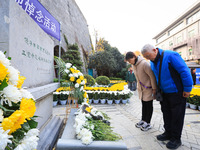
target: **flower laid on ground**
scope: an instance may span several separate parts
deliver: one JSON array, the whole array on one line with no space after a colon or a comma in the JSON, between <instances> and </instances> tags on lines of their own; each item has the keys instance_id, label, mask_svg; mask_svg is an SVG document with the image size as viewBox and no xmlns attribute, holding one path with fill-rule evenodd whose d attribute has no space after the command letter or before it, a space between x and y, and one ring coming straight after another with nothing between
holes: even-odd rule
<instances>
[{"instance_id":1,"label":"flower laid on ground","mask_svg":"<svg viewBox=\"0 0 200 150\"><path fill-rule=\"evenodd\" d=\"M106 114L103 113L99 111L95 108L86 103L82 103L75 118L75 122L74 126L76 133L76 137L81 140L83 144L89 145L93 140L110 141L115 141L121 139L121 137L117 134L112 131L109 121L108 121L104 119L109 119Z\"/></svg>"},{"instance_id":2,"label":"flower laid on ground","mask_svg":"<svg viewBox=\"0 0 200 150\"><path fill-rule=\"evenodd\" d=\"M39 132L39 130L35 128L37 127L37 123L35 120L34 114L36 110L35 102L34 98L30 92L22 88L22 85L26 77L20 76L20 72L10 65L10 62L0 50L0 69L2 69L0 75L0 150L34 150L37 148L37 144Z\"/></svg>"}]
</instances>

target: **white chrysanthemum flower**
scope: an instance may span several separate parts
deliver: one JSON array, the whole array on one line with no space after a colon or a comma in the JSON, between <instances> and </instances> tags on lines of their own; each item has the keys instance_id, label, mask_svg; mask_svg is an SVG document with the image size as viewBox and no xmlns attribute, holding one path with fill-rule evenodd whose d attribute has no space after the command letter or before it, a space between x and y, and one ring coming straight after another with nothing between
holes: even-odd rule
<instances>
[{"instance_id":1,"label":"white chrysanthemum flower","mask_svg":"<svg viewBox=\"0 0 200 150\"><path fill-rule=\"evenodd\" d=\"M61 93L59 92L53 92L53 94L58 95Z\"/></svg>"},{"instance_id":2,"label":"white chrysanthemum flower","mask_svg":"<svg viewBox=\"0 0 200 150\"><path fill-rule=\"evenodd\" d=\"M68 74L70 71L67 69L63 70Z\"/></svg>"},{"instance_id":3,"label":"white chrysanthemum flower","mask_svg":"<svg viewBox=\"0 0 200 150\"><path fill-rule=\"evenodd\" d=\"M74 77L73 74L69 74L69 77Z\"/></svg>"},{"instance_id":4,"label":"white chrysanthemum flower","mask_svg":"<svg viewBox=\"0 0 200 150\"><path fill-rule=\"evenodd\" d=\"M0 122L2 122L4 118L3 114L3 110L1 108L0 111Z\"/></svg>"},{"instance_id":5,"label":"white chrysanthemum flower","mask_svg":"<svg viewBox=\"0 0 200 150\"><path fill-rule=\"evenodd\" d=\"M77 70L77 69L74 65L72 68L76 70Z\"/></svg>"},{"instance_id":6,"label":"white chrysanthemum flower","mask_svg":"<svg viewBox=\"0 0 200 150\"><path fill-rule=\"evenodd\" d=\"M1 63L6 67L8 67L10 64L10 60L6 58L3 52L1 50L0 52L0 63Z\"/></svg>"},{"instance_id":7,"label":"white chrysanthemum flower","mask_svg":"<svg viewBox=\"0 0 200 150\"><path fill-rule=\"evenodd\" d=\"M32 150L36 149L38 144L37 141L40 139L37 137L39 134L39 130L37 129L32 129L28 131L25 136L20 142L20 144L13 150Z\"/></svg>"},{"instance_id":8,"label":"white chrysanthemum flower","mask_svg":"<svg viewBox=\"0 0 200 150\"><path fill-rule=\"evenodd\" d=\"M73 76L77 78L78 78L78 74L77 73L73 73Z\"/></svg>"},{"instance_id":9,"label":"white chrysanthemum flower","mask_svg":"<svg viewBox=\"0 0 200 150\"><path fill-rule=\"evenodd\" d=\"M82 86L81 85L80 91L83 91L84 87Z\"/></svg>"},{"instance_id":10,"label":"white chrysanthemum flower","mask_svg":"<svg viewBox=\"0 0 200 150\"><path fill-rule=\"evenodd\" d=\"M96 108L92 108L91 110L91 114L96 116L97 109Z\"/></svg>"},{"instance_id":11,"label":"white chrysanthemum flower","mask_svg":"<svg viewBox=\"0 0 200 150\"><path fill-rule=\"evenodd\" d=\"M80 133L81 136L82 134L82 139L81 137L82 143L87 145L91 143L92 141L93 136L91 131L85 128L83 128Z\"/></svg>"},{"instance_id":12,"label":"white chrysanthemum flower","mask_svg":"<svg viewBox=\"0 0 200 150\"><path fill-rule=\"evenodd\" d=\"M13 67L11 66L6 67L8 68L9 75L7 76L9 76L9 80L13 85L17 85L17 84L19 77L19 71Z\"/></svg>"},{"instance_id":13,"label":"white chrysanthemum flower","mask_svg":"<svg viewBox=\"0 0 200 150\"><path fill-rule=\"evenodd\" d=\"M86 137L82 137L81 139L83 144L88 145L91 143L92 143L93 139L92 141L92 136L88 136Z\"/></svg>"},{"instance_id":14,"label":"white chrysanthemum flower","mask_svg":"<svg viewBox=\"0 0 200 150\"><path fill-rule=\"evenodd\" d=\"M83 101L85 104L87 102L87 98L84 98Z\"/></svg>"},{"instance_id":15,"label":"white chrysanthemum flower","mask_svg":"<svg viewBox=\"0 0 200 150\"><path fill-rule=\"evenodd\" d=\"M75 88L78 88L79 86L79 84L77 82L75 85Z\"/></svg>"},{"instance_id":16,"label":"white chrysanthemum flower","mask_svg":"<svg viewBox=\"0 0 200 150\"><path fill-rule=\"evenodd\" d=\"M70 63L66 63L66 65L65 65L67 69L71 67L73 65Z\"/></svg>"},{"instance_id":17,"label":"white chrysanthemum flower","mask_svg":"<svg viewBox=\"0 0 200 150\"><path fill-rule=\"evenodd\" d=\"M32 129L28 131L26 135L26 137L38 136L40 131L37 129Z\"/></svg>"},{"instance_id":18,"label":"white chrysanthemum flower","mask_svg":"<svg viewBox=\"0 0 200 150\"><path fill-rule=\"evenodd\" d=\"M79 77L80 76L82 76L84 75L80 72L78 72Z\"/></svg>"},{"instance_id":19,"label":"white chrysanthemum flower","mask_svg":"<svg viewBox=\"0 0 200 150\"><path fill-rule=\"evenodd\" d=\"M35 99L32 94L28 91L22 88L23 89L18 90L21 92L21 97L24 98L31 99L31 97L34 101Z\"/></svg>"},{"instance_id":20,"label":"white chrysanthemum flower","mask_svg":"<svg viewBox=\"0 0 200 150\"><path fill-rule=\"evenodd\" d=\"M12 103L11 102L17 103L17 102L21 101L22 96L20 91L13 85L8 85L8 86L4 88L0 95L2 96L1 103L1 105L3 105L3 101L4 101L10 105L8 106L12 106Z\"/></svg>"},{"instance_id":21,"label":"white chrysanthemum flower","mask_svg":"<svg viewBox=\"0 0 200 150\"><path fill-rule=\"evenodd\" d=\"M81 83L81 85L85 85L85 81L84 79Z\"/></svg>"},{"instance_id":22,"label":"white chrysanthemum flower","mask_svg":"<svg viewBox=\"0 0 200 150\"><path fill-rule=\"evenodd\" d=\"M8 135L9 130L5 131L4 131L2 127L0 127L0 150L4 150L8 143L12 143L13 142L9 139L13 137L10 135Z\"/></svg>"}]
</instances>

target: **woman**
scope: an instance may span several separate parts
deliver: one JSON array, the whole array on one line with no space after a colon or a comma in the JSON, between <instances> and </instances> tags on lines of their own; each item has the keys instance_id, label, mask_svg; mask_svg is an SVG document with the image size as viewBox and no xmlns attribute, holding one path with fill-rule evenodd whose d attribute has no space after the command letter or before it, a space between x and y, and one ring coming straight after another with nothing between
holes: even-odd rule
<instances>
[{"instance_id":1,"label":"woman","mask_svg":"<svg viewBox=\"0 0 200 150\"><path fill-rule=\"evenodd\" d=\"M193 85L196 85L196 68L191 68L191 73L193 81Z\"/></svg>"},{"instance_id":2,"label":"woman","mask_svg":"<svg viewBox=\"0 0 200 150\"><path fill-rule=\"evenodd\" d=\"M156 88L156 80L154 74L151 69L150 65L144 58L140 56L136 56L135 53L131 52L128 52L125 57L126 61L133 65L133 69L137 80L137 87L140 100L141 98L142 106L142 118L140 122L136 123L136 125L134 125L138 128L141 128L141 130L146 131L152 128L150 123L153 111L153 99L155 99L154 94L155 96Z\"/></svg>"},{"instance_id":3,"label":"woman","mask_svg":"<svg viewBox=\"0 0 200 150\"><path fill-rule=\"evenodd\" d=\"M130 66L126 75L126 82L128 82L128 87L131 91L135 91L136 89L136 80L133 70L132 66L131 68Z\"/></svg>"}]
</instances>

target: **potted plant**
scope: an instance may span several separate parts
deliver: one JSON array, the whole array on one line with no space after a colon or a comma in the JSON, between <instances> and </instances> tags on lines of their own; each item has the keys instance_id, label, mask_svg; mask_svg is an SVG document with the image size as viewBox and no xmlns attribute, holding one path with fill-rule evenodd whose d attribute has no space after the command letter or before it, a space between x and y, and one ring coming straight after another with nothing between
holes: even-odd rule
<instances>
[{"instance_id":1,"label":"potted plant","mask_svg":"<svg viewBox=\"0 0 200 150\"><path fill-rule=\"evenodd\" d=\"M91 104L93 99L93 94L94 96L93 92L88 92L89 100L90 105Z\"/></svg>"},{"instance_id":2,"label":"potted plant","mask_svg":"<svg viewBox=\"0 0 200 150\"><path fill-rule=\"evenodd\" d=\"M109 93L108 99L107 102L108 104L112 104L113 102L113 95L115 94Z\"/></svg>"},{"instance_id":3,"label":"potted plant","mask_svg":"<svg viewBox=\"0 0 200 150\"><path fill-rule=\"evenodd\" d=\"M120 103L120 98L121 98L119 93L116 93L115 98L115 103L118 104Z\"/></svg>"},{"instance_id":4,"label":"potted plant","mask_svg":"<svg viewBox=\"0 0 200 150\"><path fill-rule=\"evenodd\" d=\"M96 104L100 103L99 102L99 95L97 91L96 93L95 91L94 96L93 102Z\"/></svg>"},{"instance_id":5,"label":"potted plant","mask_svg":"<svg viewBox=\"0 0 200 150\"><path fill-rule=\"evenodd\" d=\"M53 92L53 106L56 106L58 102L58 100L59 92Z\"/></svg>"},{"instance_id":6,"label":"potted plant","mask_svg":"<svg viewBox=\"0 0 200 150\"><path fill-rule=\"evenodd\" d=\"M127 93L124 94L124 99L122 99L122 103L125 104L126 104L128 100L127 100L129 96L129 94Z\"/></svg>"},{"instance_id":7,"label":"potted plant","mask_svg":"<svg viewBox=\"0 0 200 150\"><path fill-rule=\"evenodd\" d=\"M133 92L129 91L127 97L127 101L129 104L130 100L130 99L133 94Z\"/></svg>"},{"instance_id":8,"label":"potted plant","mask_svg":"<svg viewBox=\"0 0 200 150\"><path fill-rule=\"evenodd\" d=\"M200 110L200 96L198 96L197 102L198 110Z\"/></svg>"},{"instance_id":9,"label":"potted plant","mask_svg":"<svg viewBox=\"0 0 200 150\"><path fill-rule=\"evenodd\" d=\"M105 104L106 100L106 93L105 92L101 92L100 94L101 98L100 100L101 104Z\"/></svg>"},{"instance_id":10,"label":"potted plant","mask_svg":"<svg viewBox=\"0 0 200 150\"><path fill-rule=\"evenodd\" d=\"M191 96L189 101L190 105L190 108L196 110L197 108L197 104L196 95L192 97Z\"/></svg>"},{"instance_id":11,"label":"potted plant","mask_svg":"<svg viewBox=\"0 0 200 150\"><path fill-rule=\"evenodd\" d=\"M186 108L189 108L189 104L190 98L189 96L186 100Z\"/></svg>"},{"instance_id":12,"label":"potted plant","mask_svg":"<svg viewBox=\"0 0 200 150\"><path fill-rule=\"evenodd\" d=\"M60 101L61 105L65 105L67 101L66 98L66 93L65 95L62 91L60 94Z\"/></svg>"}]
</instances>

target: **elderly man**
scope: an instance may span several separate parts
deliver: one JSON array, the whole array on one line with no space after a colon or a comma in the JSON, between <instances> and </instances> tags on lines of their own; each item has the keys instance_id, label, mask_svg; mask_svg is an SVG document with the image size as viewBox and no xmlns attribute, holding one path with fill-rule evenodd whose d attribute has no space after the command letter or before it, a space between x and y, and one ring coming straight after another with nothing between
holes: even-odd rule
<instances>
[{"instance_id":1,"label":"elderly man","mask_svg":"<svg viewBox=\"0 0 200 150\"><path fill-rule=\"evenodd\" d=\"M163 100L164 101L160 102L163 115L164 124L165 132L162 134L157 136L157 140L161 141L170 140L166 145L167 148L172 149L177 149L181 144L181 136L184 120L186 102L186 98L189 97L192 87L193 83L190 71L186 64L179 54L177 52L166 50L164 52L161 69L160 85L159 85L163 93ZM159 72L160 60L163 50L159 48L156 48L150 44L146 44L141 51L145 58L150 60L151 65L151 69L152 69L156 77L157 82L158 84Z\"/></svg>"}]
</instances>

